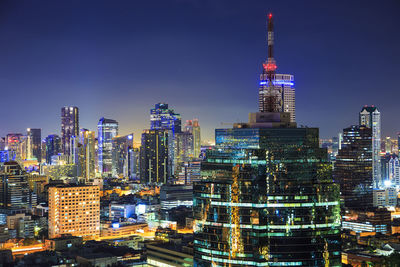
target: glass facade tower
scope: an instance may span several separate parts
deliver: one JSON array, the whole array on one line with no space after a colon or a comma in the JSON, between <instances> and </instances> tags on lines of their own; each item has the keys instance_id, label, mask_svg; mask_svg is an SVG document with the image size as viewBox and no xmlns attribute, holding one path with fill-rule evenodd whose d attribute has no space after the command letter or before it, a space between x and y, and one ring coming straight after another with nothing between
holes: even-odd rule
<instances>
[{"instance_id":1,"label":"glass facade tower","mask_svg":"<svg viewBox=\"0 0 400 267\"><path fill-rule=\"evenodd\" d=\"M343 129L343 140L341 149L340 149L336 158L334 176L340 182L341 190L341 196L344 207L356 210L366 210L373 207L373 167L372 144L372 129L364 126L352 126L347 128Z\"/></svg>"},{"instance_id":2,"label":"glass facade tower","mask_svg":"<svg viewBox=\"0 0 400 267\"><path fill-rule=\"evenodd\" d=\"M41 129L36 129L28 128L27 130L28 146L27 151L28 149L28 159L35 158L36 158L39 163L41 162Z\"/></svg>"},{"instance_id":3,"label":"glass facade tower","mask_svg":"<svg viewBox=\"0 0 400 267\"><path fill-rule=\"evenodd\" d=\"M205 159L201 164L201 181L195 183L193 205L195 224L194 261L197 266L341 266L341 253L340 230L341 225L339 185L334 182L326 150L319 147L319 136L317 128L296 128L295 123L291 123L290 113L252 113L249 123L235 124L233 129L217 129L215 133L216 148L207 150Z\"/></svg>"},{"instance_id":4,"label":"glass facade tower","mask_svg":"<svg viewBox=\"0 0 400 267\"><path fill-rule=\"evenodd\" d=\"M99 171L102 176L112 176L112 139L118 135L118 122L111 119L107 119L103 117L99 120L98 127L98 159Z\"/></svg>"},{"instance_id":5,"label":"glass facade tower","mask_svg":"<svg viewBox=\"0 0 400 267\"><path fill-rule=\"evenodd\" d=\"M378 188L383 186L383 181L381 175L380 153L381 149L381 128L380 113L376 107L372 106L364 106L359 114L359 126L365 126L372 129L372 143L373 171L374 187Z\"/></svg>"},{"instance_id":6,"label":"glass facade tower","mask_svg":"<svg viewBox=\"0 0 400 267\"><path fill-rule=\"evenodd\" d=\"M78 137L79 135L79 109L76 107L63 107L61 110L61 128L62 150L64 154L65 155L70 155L71 151L70 145L72 136Z\"/></svg>"}]
</instances>

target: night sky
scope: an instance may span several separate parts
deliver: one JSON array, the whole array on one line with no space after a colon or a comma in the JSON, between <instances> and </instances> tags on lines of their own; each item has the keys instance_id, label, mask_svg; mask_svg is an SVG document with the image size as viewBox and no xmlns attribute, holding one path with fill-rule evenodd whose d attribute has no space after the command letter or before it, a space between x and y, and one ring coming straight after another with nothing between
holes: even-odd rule
<instances>
[{"instance_id":1,"label":"night sky","mask_svg":"<svg viewBox=\"0 0 400 267\"><path fill-rule=\"evenodd\" d=\"M136 142L142 130L149 127L149 110L158 102L167 102L185 120L198 117L204 138L212 139L215 128L230 127L220 124L247 120L248 113L257 111L259 74L266 56L266 13L273 12L275 25L275 57L278 67L277 73L295 74L297 121L299 125L319 127L322 137L330 137L337 134L343 128L358 122L358 113L365 104L375 104L382 113L382 135L395 135L400 129L400 92L398 82L400 75L400 1L323 1L211 0L109 1L0 0L0 90L1 94L0 137L12 132L25 132L27 127L43 129L42 136L52 133L60 133L60 108L66 105L77 105L80 110L80 127L94 130L101 116L119 120L121 135L134 131Z\"/></svg>"}]
</instances>

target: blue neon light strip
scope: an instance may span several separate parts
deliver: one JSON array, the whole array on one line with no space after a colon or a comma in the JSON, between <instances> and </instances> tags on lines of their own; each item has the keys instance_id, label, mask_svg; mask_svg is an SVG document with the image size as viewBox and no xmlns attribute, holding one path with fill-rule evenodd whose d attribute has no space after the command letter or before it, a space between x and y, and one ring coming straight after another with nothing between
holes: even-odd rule
<instances>
[{"instance_id":1,"label":"blue neon light strip","mask_svg":"<svg viewBox=\"0 0 400 267\"><path fill-rule=\"evenodd\" d=\"M276 80L272 83L275 85L283 85L294 86L294 83L289 81L281 80ZM262 81L261 80L260 85L266 85L267 83L266 81Z\"/></svg>"}]
</instances>

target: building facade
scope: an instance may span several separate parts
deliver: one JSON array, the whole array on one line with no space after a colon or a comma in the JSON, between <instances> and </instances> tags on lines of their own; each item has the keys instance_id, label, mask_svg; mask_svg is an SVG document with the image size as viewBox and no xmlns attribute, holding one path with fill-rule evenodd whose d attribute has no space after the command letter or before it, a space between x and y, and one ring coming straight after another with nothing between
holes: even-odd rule
<instances>
[{"instance_id":1,"label":"building facade","mask_svg":"<svg viewBox=\"0 0 400 267\"><path fill-rule=\"evenodd\" d=\"M341 190L341 196L344 207L357 210L365 210L371 208L373 204L373 172L372 139L372 129L367 127L354 125L348 128L343 129L343 140L341 148L336 158L334 174L336 180L340 182Z\"/></svg>"},{"instance_id":2,"label":"building facade","mask_svg":"<svg viewBox=\"0 0 400 267\"><path fill-rule=\"evenodd\" d=\"M95 138L95 133L94 131L90 131L86 129L81 129L80 138L80 143L81 143L84 156L83 173L83 177L85 177L87 181L88 180L94 178L95 178L96 164L96 159Z\"/></svg>"},{"instance_id":3,"label":"building facade","mask_svg":"<svg viewBox=\"0 0 400 267\"><path fill-rule=\"evenodd\" d=\"M23 209L27 210L30 206L30 194L28 182L27 175L20 165L15 161L11 161L0 164L0 206L7 209Z\"/></svg>"},{"instance_id":4,"label":"building facade","mask_svg":"<svg viewBox=\"0 0 400 267\"><path fill-rule=\"evenodd\" d=\"M372 106L364 106L359 114L359 125L367 127L372 129L372 141L373 163L373 171L374 187L378 188L382 186L383 182L381 178L381 166L380 162L381 140L381 126L380 113L376 107Z\"/></svg>"},{"instance_id":5,"label":"building facade","mask_svg":"<svg viewBox=\"0 0 400 267\"><path fill-rule=\"evenodd\" d=\"M79 111L77 107L70 106L61 108L61 129L62 149L62 153L64 153L64 155L70 155L71 151L70 147L71 137L73 136L78 137L79 135Z\"/></svg>"},{"instance_id":6,"label":"building facade","mask_svg":"<svg viewBox=\"0 0 400 267\"><path fill-rule=\"evenodd\" d=\"M117 136L112 139L112 176L117 177L121 176L124 177L129 177L130 169L129 152L133 147L133 133L123 136Z\"/></svg>"},{"instance_id":7,"label":"building facade","mask_svg":"<svg viewBox=\"0 0 400 267\"><path fill-rule=\"evenodd\" d=\"M41 129L37 129L29 128L27 130L28 146L27 151L28 149L28 154L27 158L30 159L34 158L37 159L38 163L41 163Z\"/></svg>"},{"instance_id":8,"label":"building facade","mask_svg":"<svg viewBox=\"0 0 400 267\"><path fill-rule=\"evenodd\" d=\"M169 163L169 130L145 130L142 134L140 153L140 177L141 183L146 184L163 184L167 183L169 177L171 172L171 166Z\"/></svg>"},{"instance_id":9,"label":"building facade","mask_svg":"<svg viewBox=\"0 0 400 267\"><path fill-rule=\"evenodd\" d=\"M86 239L94 239L100 235L100 191L98 186L87 186L57 186L49 188L49 212L48 216L49 234L49 238L51 239L59 237L64 234L70 234L73 236L80 236Z\"/></svg>"},{"instance_id":10,"label":"building facade","mask_svg":"<svg viewBox=\"0 0 400 267\"><path fill-rule=\"evenodd\" d=\"M62 146L61 139L58 135L52 134L54 135L50 135L45 138L46 162L48 164L52 164L51 160L53 156L55 156L62 152Z\"/></svg>"},{"instance_id":11,"label":"building facade","mask_svg":"<svg viewBox=\"0 0 400 267\"><path fill-rule=\"evenodd\" d=\"M340 230L341 224L339 187L333 180L326 150L319 147L318 128L296 128L290 120L290 113L258 113L250 115L250 122L246 124L236 124L233 129L216 129L216 147L206 151L205 159L201 164L202 180L194 184L193 192L194 196L193 207L195 224L194 259L194 266L341 266L341 253Z\"/></svg>"},{"instance_id":12,"label":"building facade","mask_svg":"<svg viewBox=\"0 0 400 267\"><path fill-rule=\"evenodd\" d=\"M103 177L112 176L112 139L118 135L118 122L111 119L107 119L103 117L99 120L98 127L98 158L99 172Z\"/></svg>"}]
</instances>

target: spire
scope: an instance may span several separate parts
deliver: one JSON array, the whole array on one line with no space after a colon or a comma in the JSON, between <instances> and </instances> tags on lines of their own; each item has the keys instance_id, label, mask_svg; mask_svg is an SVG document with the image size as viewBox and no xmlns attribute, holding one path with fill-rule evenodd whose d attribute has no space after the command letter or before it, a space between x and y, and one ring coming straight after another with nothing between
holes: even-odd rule
<instances>
[{"instance_id":1,"label":"spire","mask_svg":"<svg viewBox=\"0 0 400 267\"><path fill-rule=\"evenodd\" d=\"M274 35L273 28L273 23L272 14L271 12L268 16L268 34L267 38L268 44L268 58L273 58L273 46L274 38L273 33Z\"/></svg>"},{"instance_id":2,"label":"spire","mask_svg":"<svg viewBox=\"0 0 400 267\"><path fill-rule=\"evenodd\" d=\"M272 77L273 77L277 68L276 63L273 56L274 35L273 26L273 17L271 12L267 17L268 17L268 33L267 37L268 45L268 54L266 62L263 65L264 69L269 75L267 76Z\"/></svg>"},{"instance_id":3,"label":"spire","mask_svg":"<svg viewBox=\"0 0 400 267\"><path fill-rule=\"evenodd\" d=\"M262 80L263 84L260 89L259 110L262 112L281 112L282 106L282 98L280 89L274 85L276 69L277 69L276 63L273 56L274 33L273 30L273 19L271 13L267 15L268 21L268 36L267 34L268 53L266 61L263 64L263 69Z\"/></svg>"}]
</instances>

